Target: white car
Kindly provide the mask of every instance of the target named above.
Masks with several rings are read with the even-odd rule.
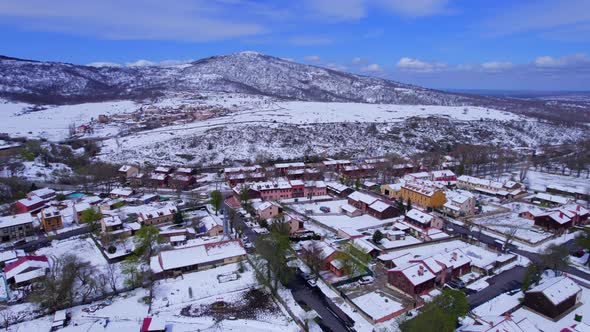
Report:
[[[370,284],[374,282],[374,278],[371,276],[364,276],[358,280],[361,285],[365,285]]]
[[[253,247],[252,243],[248,242],[244,242],[244,248],[249,249],[251,249]]]
[[[315,287],[317,286],[317,282],[313,279],[308,280],[307,282],[311,287]]]

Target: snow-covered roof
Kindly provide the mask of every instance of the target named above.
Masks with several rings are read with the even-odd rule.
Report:
[[[346,164],[350,164],[352,162],[349,160],[326,160],[322,162],[325,166],[340,165]]]
[[[181,242],[186,240],[186,235],[174,235],[176,236],[171,236],[170,239],[171,242]]]
[[[353,206],[349,204],[343,204],[341,207],[342,210],[347,213],[353,213],[358,209]]]
[[[8,250],[10,251],[6,251],[0,252],[0,262],[5,262],[13,260],[19,257],[25,256],[25,254],[24,250]]]
[[[560,204],[567,204],[569,201],[569,199],[565,197],[543,193],[538,193],[532,196],[535,197],[533,198]]]
[[[499,182],[490,180],[483,179],[466,175],[461,175],[457,180],[459,181],[468,183],[475,186],[484,186],[493,188],[498,189],[498,190],[503,188],[503,184]]]
[[[428,172],[417,172],[415,173],[411,173],[406,175],[405,177],[409,179],[426,179],[430,178],[430,176]]]
[[[414,286],[422,284],[435,278],[435,275],[429,270],[421,263],[417,263],[400,268],[395,268],[388,270],[391,272],[399,272],[403,274]]]
[[[586,192],[584,188],[576,187],[571,187],[555,184],[550,184],[546,186],[546,188],[569,193],[574,194],[579,194],[583,195],[587,193]]]
[[[590,213],[590,211],[582,206],[578,204],[570,204],[562,207],[561,209],[570,211],[576,214],[576,215],[583,216]]]
[[[336,182],[331,182],[327,184],[327,188],[337,192],[338,193],[339,193],[345,190],[350,189],[349,187],[343,184]]]
[[[353,200],[362,202],[369,205],[376,201],[378,199],[370,195],[357,191],[355,191],[348,196],[348,198]]]
[[[60,210],[53,206],[49,206],[49,207],[43,209],[41,213],[42,213],[43,218],[48,218],[57,217],[61,215],[61,214]]]
[[[501,294],[494,298],[489,301],[482,304],[472,310],[473,314],[479,317],[490,316],[500,316],[506,313],[511,311],[520,305],[519,297],[522,297],[522,293],[520,292],[514,295],[510,295],[506,293]]]
[[[133,189],[129,188],[117,187],[119,188],[114,188],[110,193],[111,195],[122,196],[126,197],[132,195],[133,193]]]
[[[319,253],[319,257],[323,260],[327,258],[331,255],[337,251],[325,242],[321,241],[317,241],[309,240],[310,241],[306,241],[300,242],[302,248],[307,251],[311,251],[314,247]]]
[[[146,206],[147,207],[138,211],[138,220],[143,222],[144,221],[150,219],[173,214],[177,212],[177,208],[173,206],[168,206],[161,208],[157,208]]]
[[[413,191],[426,196],[431,196],[435,194],[439,189],[431,185],[431,183],[419,182],[407,182],[402,185],[402,188],[404,188],[408,190]]]
[[[431,215],[421,211],[417,209],[412,209],[406,213],[406,216],[411,219],[416,221],[422,224],[425,224],[431,222],[434,218],[435,217]]]
[[[311,187],[320,188],[324,188],[326,187],[326,183],[323,181],[319,180],[317,181],[306,181],[305,183],[305,187],[309,188]]]
[[[459,249],[455,249],[449,252],[443,253],[433,256],[434,260],[450,268],[457,268],[470,263],[472,260]]]
[[[380,200],[377,200],[369,206],[369,208],[378,212],[382,212],[386,210],[387,208],[392,207],[392,206]]]
[[[0,217],[0,228],[10,227],[23,224],[32,223],[34,219],[31,215],[30,213],[24,213],[22,214],[17,214],[8,216]]]
[[[192,169],[190,168],[184,167],[180,167],[176,169],[176,172],[179,173],[184,173],[188,174],[192,173]]]
[[[34,195],[29,196],[29,197],[18,200],[17,203],[21,204],[26,207],[28,207],[33,206],[37,204],[43,203],[45,202],[41,197]]]
[[[446,169],[442,170],[440,170],[432,171],[432,174],[433,178],[450,177],[455,176],[455,173],[450,170]]]
[[[49,268],[49,264],[47,256],[24,256],[20,258],[4,267],[4,272],[7,280],[28,270],[40,268]]]
[[[544,294],[546,298],[550,300],[554,305],[558,305],[570,297],[575,295],[581,292],[581,288],[571,279],[564,276],[548,278],[542,280],[542,283],[534,287],[527,291],[527,293],[534,293],[539,292]]]
[[[277,168],[303,168],[305,167],[305,163],[301,162],[293,162],[291,163],[277,163],[274,165],[276,169]]]
[[[304,186],[305,184],[306,183],[302,180],[291,180],[289,181],[292,186]]]
[[[106,227],[112,227],[122,225],[122,222],[119,216],[104,216],[101,221],[105,226]]]
[[[159,167],[155,168],[154,172],[161,173],[168,173],[172,170],[171,169],[170,167],[162,166],[157,166]]]
[[[141,332],[145,332],[158,331],[166,330],[166,323],[162,318],[146,317],[148,318],[144,318],[141,329]]]
[[[365,312],[374,320],[378,320],[392,314],[404,309],[402,304],[387,296],[375,292],[371,292],[352,299],[352,303],[353,302]]]
[[[56,193],[53,189],[47,188],[42,188],[29,192],[29,195],[33,195],[41,197],[48,196],[52,196],[56,194]]]
[[[253,209],[257,211],[263,211],[267,209],[272,207],[274,204],[270,201],[255,201],[251,203]]]
[[[233,167],[229,167],[224,169],[224,173],[229,173],[248,172],[254,172],[262,168],[260,165],[256,165],[252,166]]]
[[[232,257],[245,255],[246,253],[239,240],[231,240],[227,241],[224,241],[185,248],[161,252],[159,255],[159,262],[160,266],[164,271],[174,269],[217,261]]]
[[[354,246],[361,250],[365,253],[369,253],[373,251],[383,252],[382,251],[382,250],[367,240],[362,238],[357,238],[359,239],[354,239],[353,242]]]
[[[245,184],[243,184],[251,189],[261,191],[267,190],[286,189],[291,189],[292,187],[288,180],[282,179],[277,179],[273,181],[266,181],[256,182]]]
[[[135,166],[128,165],[124,165],[119,168],[119,172],[126,172],[128,171],[133,167]]]
[[[335,259],[330,262],[330,263],[333,267],[339,270],[343,268],[344,266],[344,262],[338,259]]]
[[[162,173],[151,173],[150,175],[150,179],[155,180],[162,181],[166,179],[167,175]]]

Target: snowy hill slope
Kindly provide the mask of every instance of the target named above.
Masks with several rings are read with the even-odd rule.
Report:
[[[19,101],[52,104],[75,103],[122,99],[141,99],[160,95],[167,92],[197,92],[202,91],[247,93],[308,101],[326,101],[439,105],[460,105],[481,104],[486,98],[474,96],[468,96],[427,89],[378,78],[349,74],[319,67],[306,65],[252,52],[242,52],[234,54],[212,57],[196,61],[186,65],[171,67],[93,67],[54,62],[41,62],[4,57],[0,57],[0,96]]]

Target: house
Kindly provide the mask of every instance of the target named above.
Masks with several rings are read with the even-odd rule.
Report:
[[[393,218],[398,216],[401,214],[397,207],[395,207],[381,200],[377,200],[367,207],[367,213],[373,217],[381,220]]]
[[[45,207],[45,203],[46,203],[44,199],[40,197],[35,195],[30,196],[19,200],[15,203],[16,213],[30,213],[37,212]]]
[[[527,307],[535,311],[553,319],[564,314],[575,307],[581,301],[582,290],[573,280],[565,276],[561,276],[551,278],[543,279],[541,283],[525,292],[523,304]]]
[[[178,211],[176,207],[172,206],[166,206],[161,208],[147,207],[143,209],[138,212],[138,222],[144,225],[155,225],[168,222],[172,222],[174,215]]]
[[[63,228],[63,225],[61,211],[55,207],[51,206],[51,207],[44,208],[41,212],[41,224],[45,232],[50,232],[59,229]]]
[[[388,285],[401,291],[409,296],[416,297],[428,292],[434,288],[436,276],[422,263],[416,263],[414,264],[410,264],[400,268],[393,268],[388,270]]]
[[[119,217],[117,216],[112,216],[108,215],[107,216],[103,216],[103,217],[100,221],[102,233],[110,233],[123,229],[123,224]]]
[[[200,226],[199,232],[202,233],[206,232],[208,236],[215,236],[222,235],[224,230],[223,226],[223,222],[220,217],[213,215],[207,215],[200,220]]]
[[[31,197],[36,196],[42,199],[46,202],[48,202],[56,198],[56,192],[53,190],[49,188],[41,188],[36,190],[32,191],[27,194],[27,197]]]
[[[120,188],[115,188],[112,190],[111,190],[109,194],[110,198],[128,198],[134,194],[134,190],[131,188],[126,188],[118,187]]]
[[[174,170],[172,167],[164,166],[159,166],[154,169],[153,173],[160,174],[164,174],[168,175],[172,174]]]
[[[397,199],[400,197],[401,187],[402,187],[402,183],[395,183],[391,184],[385,184],[381,186],[380,190],[382,195],[387,196],[390,200]]]
[[[277,223],[286,225],[288,227],[290,236],[304,236],[306,232],[304,228],[304,222],[298,218],[290,214],[285,214],[282,218],[278,219],[270,219],[269,224]]]
[[[0,236],[1,242],[6,242],[19,240],[24,238],[33,234],[34,227],[33,223],[35,219],[30,213],[24,213],[1,217],[0,218]]]
[[[182,190],[185,190],[191,187],[195,182],[195,177],[191,175],[181,174],[177,173],[172,176],[169,180],[169,184],[171,188]]]
[[[130,185],[138,187],[138,186],[142,186],[144,183],[144,181],[147,182],[147,176],[143,173],[138,173],[128,178]]]
[[[430,180],[431,176],[428,172],[418,172],[414,173],[406,174],[404,177],[404,179],[410,182],[417,181],[423,181]]]
[[[466,175],[462,175],[457,178],[457,182],[456,184],[458,188],[463,189],[478,191],[485,194],[504,197],[508,196],[509,192],[504,187],[502,183],[495,181],[483,179]]]
[[[470,216],[475,214],[476,210],[476,201],[475,197],[472,193],[462,190],[457,191],[447,191],[446,194],[447,201],[445,203],[442,207],[442,212],[449,215],[456,217]]]
[[[353,206],[349,204],[342,204],[344,205],[340,206],[341,212],[345,214],[349,217],[357,217],[362,215],[363,214],[362,211]]]
[[[174,237],[181,236],[185,238],[186,239],[190,239],[195,238],[196,233],[195,229],[191,227],[186,227],[188,228],[172,228],[160,231],[159,236],[166,241],[171,242],[172,238]]]
[[[424,229],[434,228],[438,229],[442,229],[443,223],[442,219],[438,218],[435,216],[424,212],[417,209],[412,209],[406,213],[405,217],[405,221],[410,224],[417,227]]]
[[[168,174],[164,173],[160,173],[154,172],[149,175],[149,179],[148,180],[151,186],[154,187],[164,187],[168,184],[169,178],[170,178]]]
[[[575,213],[569,210],[562,208],[555,209],[542,212],[540,212],[537,210],[529,210],[528,213],[520,213],[526,216],[531,215],[533,216],[534,224],[557,233],[562,233],[574,225],[574,219],[576,215]]]
[[[72,206],[73,212],[73,217],[74,221],[78,224],[80,224],[80,220],[81,216],[84,211],[92,208],[92,207],[89,203],[85,202],[79,202],[81,203],[77,203]]]
[[[444,184],[447,185],[453,185],[457,182],[457,177],[454,172],[450,170],[444,169],[446,170],[442,170],[432,171],[430,174],[430,180],[435,182],[439,182]]]
[[[369,255],[373,258],[375,258],[384,252],[378,247],[372,243],[366,238],[358,238],[352,240],[353,245],[364,253]]]
[[[175,174],[179,175],[192,176],[193,174],[193,169],[186,167],[180,167],[176,169]]]
[[[328,195],[329,194],[338,197],[348,197],[352,192],[353,194],[354,190],[346,185],[335,182],[331,182],[326,185],[326,190]]]
[[[319,196],[326,196],[327,194],[327,187],[324,181],[305,181],[304,186],[304,195],[302,196],[309,198]]]
[[[355,191],[347,197],[349,205],[353,206],[358,209],[364,213],[366,213],[369,206],[378,200],[377,198],[367,194],[357,191]]]
[[[546,192],[551,194],[555,194],[565,196],[571,196],[577,199],[582,199],[587,200],[590,198],[590,194],[582,187],[573,187],[551,184],[546,186]]]
[[[509,315],[477,317],[474,324],[461,327],[459,330],[462,332],[497,332],[501,331],[510,332],[541,332],[531,321],[526,318],[519,319],[517,320],[508,314]]]
[[[235,167],[225,168],[224,171],[225,180],[233,187],[240,183],[262,181],[266,178],[263,167],[259,165],[253,165],[255,166]]]
[[[118,169],[118,173],[124,178],[130,178],[136,176],[138,173],[139,175],[139,170],[137,167],[129,165],[123,165]]]
[[[158,255],[151,258],[150,266],[153,272],[157,274],[172,275],[177,275],[185,272],[202,270],[217,266],[235,263],[245,258],[246,252],[240,240],[237,239],[211,242],[191,247],[160,252]]]
[[[529,197],[531,202],[540,204],[544,204],[551,207],[567,204],[571,201],[567,198],[562,196],[553,195],[545,193],[537,193]]]
[[[276,180],[261,182],[247,183],[243,185],[256,192],[256,196],[258,196],[263,200],[273,200],[288,199],[293,197],[293,193],[292,186],[287,179],[277,179]],[[239,191],[241,190],[241,186]]]
[[[305,163],[301,162],[294,162],[292,163],[276,163],[274,166],[276,173],[280,176],[286,176],[288,171],[297,170],[304,170],[306,166],[305,167]]]
[[[256,200],[251,203],[251,205],[255,212],[258,220],[264,220],[271,219],[283,213],[282,207],[278,204],[274,202],[268,201],[260,201]]]
[[[336,172],[340,171],[343,167],[351,164],[351,160],[338,160],[330,159],[322,162],[323,167],[327,170],[332,171],[336,171]]]
[[[20,249],[18,250],[14,250],[4,251],[0,252],[0,266],[3,267],[12,262],[16,261],[17,259],[26,255],[25,251]]]
[[[303,257],[312,257],[320,260],[320,270],[330,270],[330,262],[334,259],[337,252],[334,248],[327,243],[323,241],[318,241],[311,240],[300,242]]]
[[[166,323],[163,319],[152,317],[147,317],[143,320],[140,332],[166,332]]]
[[[400,199],[406,201],[410,201],[415,204],[428,208],[438,208],[444,205],[446,198],[445,193],[440,188],[425,182],[407,182],[402,185],[400,192]]]
[[[18,287],[29,283],[33,280],[44,276],[49,272],[50,268],[49,262],[47,256],[24,256],[9,264],[3,268],[5,276],[7,282]]]

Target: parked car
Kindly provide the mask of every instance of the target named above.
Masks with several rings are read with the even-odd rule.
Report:
[[[371,276],[364,276],[358,280],[361,285],[365,285],[370,284],[374,282],[374,278]]]
[[[452,280],[446,283],[446,284],[450,286],[452,288],[457,289],[461,289],[465,288],[465,284],[463,281],[457,280]]]
[[[317,286],[317,282],[313,279],[309,279],[307,282],[311,287],[315,287]]]
[[[332,210],[328,207],[326,206],[322,206],[318,209],[321,209],[319,210],[325,213],[328,213]]]
[[[316,279],[316,278],[315,274],[309,273],[310,274],[306,273],[303,273],[302,276],[305,280],[311,280]]]
[[[575,250],[570,253],[573,256],[579,258],[583,256],[584,256],[585,252],[583,249],[579,249],[581,250]]]

